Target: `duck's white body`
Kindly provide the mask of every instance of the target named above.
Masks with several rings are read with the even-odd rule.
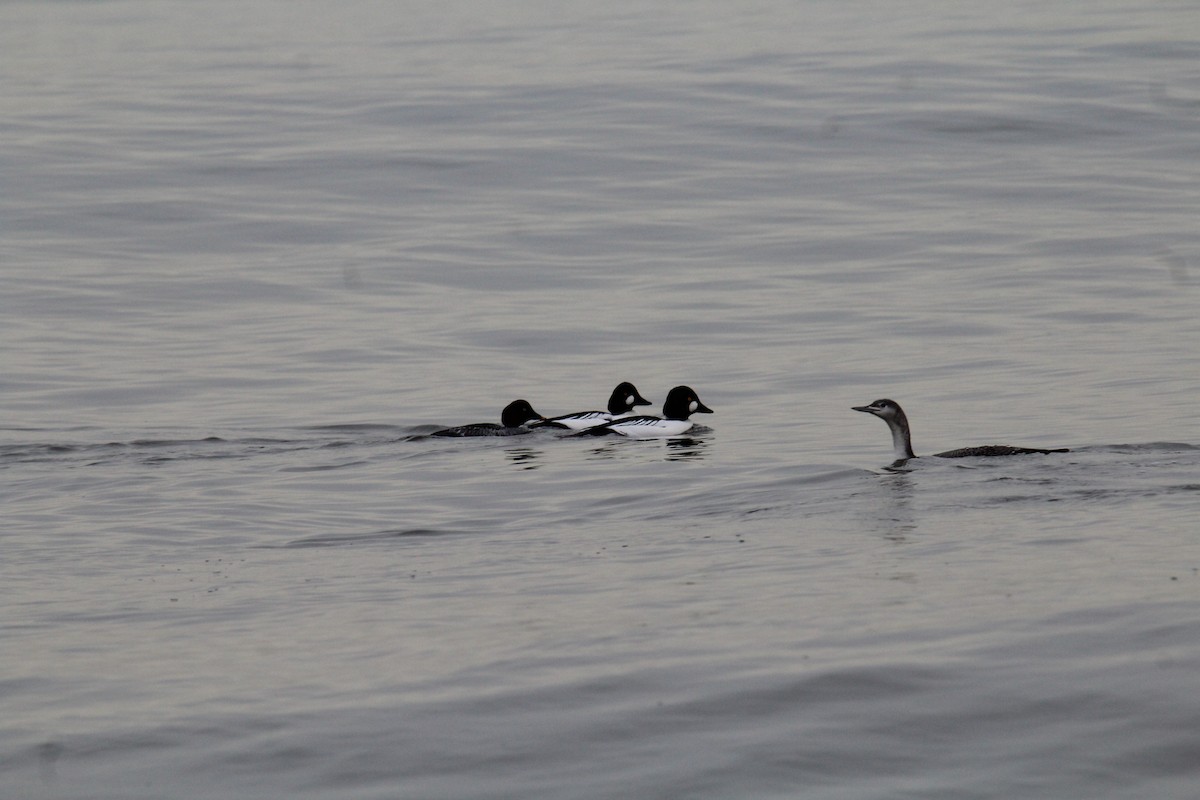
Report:
[[[612,421],[605,426],[609,431],[634,439],[666,438],[680,435],[686,433],[694,427],[695,423],[690,420],[667,419],[650,416],[636,416],[625,419],[620,419]]]
[[[695,392],[687,386],[677,386],[669,392],[664,404],[662,417],[639,415],[614,420],[584,431],[584,433],[594,435],[617,434],[628,438],[641,439],[668,438],[680,436],[690,431],[695,425],[689,418],[693,413],[713,413],[699,399]]]
[[[566,428],[573,431],[581,431],[619,419],[633,416],[632,412],[615,415],[605,411],[587,411],[550,418],[544,424],[548,427],[557,427]]]
[[[609,399],[606,411],[584,411],[548,418],[534,425],[568,429],[572,431],[582,431],[606,424],[614,420],[634,416],[634,406],[649,405],[649,401],[642,397],[632,383],[622,382],[615,387]]]

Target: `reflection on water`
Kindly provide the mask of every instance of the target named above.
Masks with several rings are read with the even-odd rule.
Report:
[[[526,447],[506,448],[506,454],[509,460],[515,464],[520,465],[522,469],[531,470],[539,468],[541,465],[537,462],[544,457],[544,451],[538,448]]]
[[[1191,265],[1186,255],[1170,248],[1161,248],[1155,255],[1161,263],[1165,265],[1174,283],[1180,286],[1189,284],[1191,279],[1190,271]]]
[[[902,543],[908,540],[909,535],[916,531],[918,527],[912,506],[914,487],[912,476],[906,472],[893,472],[882,477],[881,484],[887,491],[882,498],[881,509],[882,513],[878,519],[880,531],[884,538],[897,543]]]
[[[668,440],[666,461],[681,461],[702,458],[710,443],[705,439],[682,438]]]
[[[43,783],[52,783],[57,777],[57,763],[65,751],[64,745],[57,741],[47,741],[38,745],[35,749],[37,755],[40,776]]]
[[[897,543],[906,543],[919,526],[913,505],[916,489],[911,470],[894,470],[886,467],[871,483],[870,487],[858,500],[857,505],[863,518],[862,525],[865,530],[876,531],[885,539]]]
[[[640,459],[645,458],[646,448],[654,447],[664,452],[662,460],[674,462],[689,460],[697,460],[703,458],[710,445],[708,438],[673,438],[669,439],[649,439],[645,440],[611,439],[598,446],[590,449],[588,457],[591,460],[606,460],[635,455]]]

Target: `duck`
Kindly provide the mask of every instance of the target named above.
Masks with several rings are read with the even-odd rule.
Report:
[[[895,460],[900,463],[916,457],[912,448],[910,427],[905,412],[897,402],[891,399],[883,398],[874,401],[868,405],[851,407],[853,410],[874,415],[883,420],[889,427],[892,437]],[[955,449],[933,454],[935,458],[989,457],[1059,453],[1070,452],[1068,448],[1032,448],[1003,445],[985,445]]]
[[[621,382],[614,389],[608,401],[606,411],[582,411],[548,418],[532,423],[531,427],[549,427],[579,431],[598,426],[616,419],[633,415],[635,406],[651,405],[649,401],[642,397],[634,385],[629,382]]]
[[[637,415],[620,418],[586,429],[577,435],[604,435],[613,434],[635,439],[669,438],[679,436],[691,430],[695,424],[689,417],[695,413],[713,413],[713,411],[702,403],[694,390],[684,384],[670,390],[664,403],[662,417],[647,415]]]
[[[451,427],[435,431],[428,435],[436,437],[469,437],[492,436],[507,436],[527,434],[533,431],[525,424],[546,419],[533,409],[530,403],[523,399],[518,399],[507,405],[501,412],[501,424],[486,422]]]

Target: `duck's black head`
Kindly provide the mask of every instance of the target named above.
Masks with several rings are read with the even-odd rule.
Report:
[[[713,413],[713,411],[702,403],[693,389],[681,385],[673,388],[668,394],[663,409],[663,417],[670,419],[687,420],[692,413]]]
[[[637,406],[650,405],[650,401],[642,397],[634,385],[629,382],[622,382],[615,387],[608,402],[607,410],[613,415],[624,414]]]
[[[501,419],[502,425],[509,428],[518,427],[529,421],[545,419],[542,415],[538,414],[526,400],[518,399],[506,406],[502,412]]]

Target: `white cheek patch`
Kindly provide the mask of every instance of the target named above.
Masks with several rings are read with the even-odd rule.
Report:
[[[698,405],[698,401],[694,400],[689,404],[690,413],[696,412]]]
[[[626,405],[632,407],[635,399],[632,395],[628,395],[625,401]]]

